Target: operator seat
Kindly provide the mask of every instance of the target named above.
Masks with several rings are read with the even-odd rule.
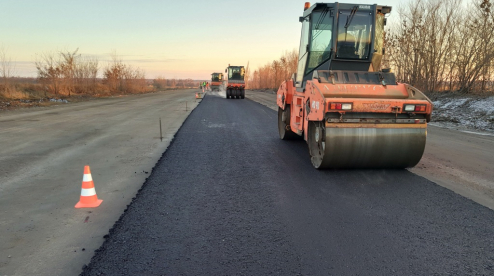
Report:
[[[356,41],[354,36],[348,33],[341,33],[338,35],[337,52],[337,57],[342,58],[358,58],[358,56],[356,53],[355,43]]]

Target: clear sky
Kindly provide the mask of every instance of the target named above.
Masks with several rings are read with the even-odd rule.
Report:
[[[0,45],[8,57],[15,61],[15,76],[36,77],[34,62],[39,54],[63,51],[73,51],[78,48],[80,54],[97,58],[102,69],[110,58],[110,53],[115,51],[124,62],[144,70],[147,78],[163,77],[168,78],[208,79],[212,72],[222,72],[228,64],[245,66],[250,62],[250,68],[254,69],[280,57],[285,52],[298,48],[300,36],[300,24],[297,18],[302,15],[305,1],[291,0],[256,0],[238,1],[216,0],[55,0],[0,0]],[[393,6],[393,11],[406,0],[398,1],[387,0],[375,1],[340,1],[340,3],[359,3],[387,5]]]

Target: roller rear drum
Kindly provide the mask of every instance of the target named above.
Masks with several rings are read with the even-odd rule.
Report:
[[[405,168],[415,166],[420,160],[424,152],[426,141],[426,127],[407,127],[372,128],[342,127],[338,128],[330,127],[325,127],[323,122],[309,122],[308,141],[312,163],[317,169],[332,168]]]

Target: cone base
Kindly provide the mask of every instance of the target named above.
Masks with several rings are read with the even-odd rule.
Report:
[[[101,204],[103,200],[102,199],[98,199],[97,201],[90,203],[84,203],[78,202],[75,206],[75,208],[92,208],[97,207]]]

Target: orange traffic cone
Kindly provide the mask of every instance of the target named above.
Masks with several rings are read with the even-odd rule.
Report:
[[[86,165],[84,168],[84,174],[83,178],[82,185],[80,200],[75,206],[75,208],[89,208],[98,207],[101,203],[103,200],[97,198],[97,197],[89,166]]]

